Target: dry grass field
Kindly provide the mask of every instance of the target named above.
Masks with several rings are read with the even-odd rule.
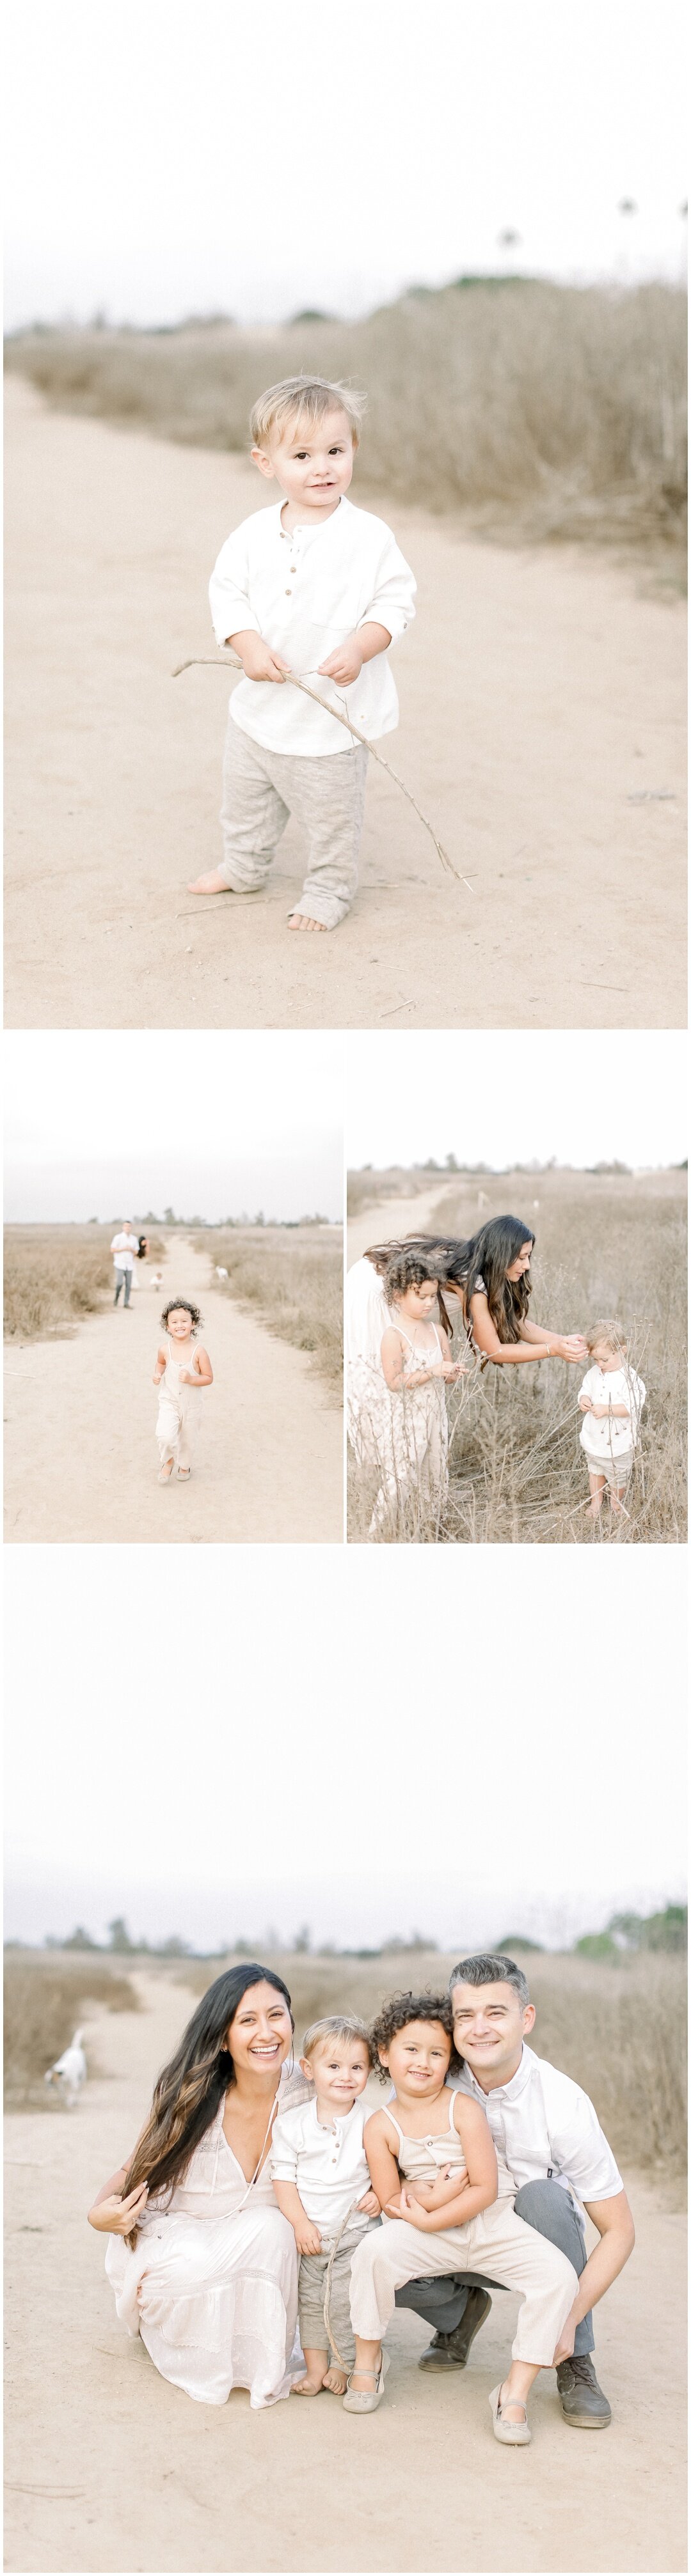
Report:
[[[28,2108],[55,2111],[62,2107],[58,2093],[44,2085],[45,2072],[69,2043],[75,2028],[96,2004],[116,2012],[131,2012],[138,2008],[137,1994],[118,1957],[92,1951],[29,1951],[10,1948],[4,1954],[4,2048],[6,2109],[19,2110]]]
[[[383,1539],[398,1542],[680,1543],[686,1532],[686,1172],[640,1174],[553,1171],[439,1179],[439,1206],[425,1218],[425,1230],[469,1237],[492,1215],[510,1207],[536,1233],[531,1318],[562,1331],[582,1330],[601,1316],[618,1315],[629,1336],[629,1359],[648,1389],[626,1517],[612,1519],[606,1506],[595,1525],[587,1517],[588,1485],[579,1439],[578,1389],[583,1372],[558,1361],[508,1370],[476,1367],[449,1397],[450,1495],[437,1524],[418,1503],[393,1510]],[[399,1173],[353,1175],[351,1184],[361,1233],[370,1192],[372,1205],[371,1241],[386,1239],[386,1200],[424,1183],[429,1208],[430,1173]],[[356,1541],[367,1537],[375,1484],[350,1476],[349,1534]]]
[[[151,430],[181,443],[241,451],[247,447],[249,408],[263,384],[302,370],[346,378],[367,390],[368,405],[361,464],[362,488],[375,504],[380,493],[441,512],[462,512],[478,526],[531,539],[588,538],[647,547],[681,569],[685,473],[685,298],[681,291],[658,283],[624,291],[572,288],[539,281],[461,279],[443,289],[414,292],[356,322],[309,318],[264,331],[240,330],[224,320],[147,333],[130,330],[34,330],[8,342],[8,361],[57,405]]]
[[[5,1228],[4,1276],[4,1338],[25,1343],[68,1334],[82,1317],[99,1311],[113,1291],[113,1265],[109,1249],[116,1224],[10,1225]],[[163,1239],[152,1232],[148,1236],[151,1258],[161,1257],[165,1249]]]
[[[194,1237],[196,1251],[207,1253],[212,1265],[227,1269],[229,1279],[214,1283],[249,1311],[256,1313],[275,1336],[312,1355],[315,1367],[343,1399],[343,1239],[341,1226],[309,1224],[289,1228],[268,1225],[211,1229]]]
[[[658,2169],[672,2179],[683,2171],[685,2147],[685,1957],[626,1953],[614,1963],[587,1960],[573,1953],[519,1953],[526,1969],[537,2010],[536,2050],[560,2065],[591,2094],[620,2162]],[[137,1976],[160,1977],[200,1995],[235,1955],[253,1956],[252,1947],[214,1959],[162,1960],[149,1953],[133,1954],[8,1951],[5,1964],[7,2108],[57,2106],[51,2090],[43,2085],[43,2072],[67,2042],[90,2002],[117,2012],[135,2010]],[[370,1957],[271,1951],[271,1960],[290,1987],[298,2040],[313,2017],[343,2008],[369,2019],[386,1996],[401,1989],[444,1991],[457,1955],[403,1945]]]

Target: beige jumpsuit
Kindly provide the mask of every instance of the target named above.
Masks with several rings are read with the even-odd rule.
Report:
[[[169,1336],[165,1336],[167,1358],[165,1372],[159,1387],[159,1406],[156,1429],[161,1468],[172,1458],[177,1466],[187,1470],[191,1467],[199,1424],[202,1389],[180,1384],[180,1369],[195,1366],[195,1353],[187,1351],[177,1359]]]
[[[514,2185],[506,2168],[499,2165],[499,2198],[465,2225],[427,2233],[404,2220],[388,2219],[361,2240],[353,2255],[351,2274],[351,2314],[354,2332],[364,2340],[381,2340],[393,2312],[396,2290],[411,2279],[456,2272],[478,2272],[517,2292],[522,2299],[512,2351],[513,2359],[548,2368],[578,2290],[578,2278],[566,2255],[515,2214],[512,2204]],[[446,2087],[449,2104],[449,2128],[421,2140],[405,2137],[389,2105],[385,2112],[398,2136],[395,2151],[401,2175],[409,2182],[430,2182],[449,2166],[460,2174],[468,2168],[454,2120],[455,2093]]]

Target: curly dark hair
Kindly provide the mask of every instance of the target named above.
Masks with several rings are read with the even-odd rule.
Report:
[[[417,1286],[428,1280],[437,1281],[437,1301],[443,1326],[451,1340],[453,1331],[441,1290],[442,1273],[434,1255],[434,1249],[421,1249],[419,1244],[403,1244],[390,1246],[390,1255],[382,1275],[385,1296],[390,1305],[411,1286]]]
[[[409,1990],[395,1994],[383,2006],[371,2025],[369,2034],[375,2071],[384,2079],[389,2079],[389,2071],[379,2057],[380,2042],[386,2047],[397,2033],[413,2022],[439,2023],[450,2039],[449,2071],[457,2072],[463,2062],[456,2050],[453,2035],[453,2018],[449,1994],[433,1994],[429,1989],[418,1995]]]
[[[194,1334],[198,1331],[203,1321],[200,1309],[191,1301],[187,1298],[182,1296],[174,1296],[169,1299],[161,1314],[160,1321],[163,1328],[167,1328],[169,1317],[172,1311],[183,1309],[189,1313],[192,1320],[192,1329]]]

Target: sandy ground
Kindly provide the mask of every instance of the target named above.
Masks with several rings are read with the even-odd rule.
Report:
[[[222,539],[263,497],[253,470],[241,459],[181,447],[52,411],[15,375],[8,380],[8,1025],[64,1027],[676,1026],[684,1022],[682,782],[685,709],[682,606],[639,594],[637,573],[581,549],[511,550],[467,538],[456,524],[391,506],[389,514],[418,577],[418,619],[395,656],[401,727],[384,745],[474,890],[445,877],[429,837],[393,784],[371,764],[360,898],[338,934],[307,940],[287,933],[286,913],[302,887],[301,847],[290,826],[266,896],[193,902],[185,882],[220,857],[217,811],[228,682],[210,669],[169,676],[183,656],[213,651],[206,600],[207,578]]]
[[[615,2418],[602,2440],[571,2434],[558,2411],[553,2374],[546,2374],[530,2404],[534,2443],[526,2453],[502,2452],[492,2441],[487,2395],[501,2373],[516,2311],[513,2299],[498,2296],[464,2374],[442,2384],[415,2369],[427,2335],[421,2321],[401,2312],[390,2331],[392,2363],[384,2406],[366,2422],[346,2416],[335,2400],[288,2402],[254,2414],[243,2391],[217,2412],[194,2403],[158,2378],[142,2344],[130,2341],[118,2324],[103,2268],[103,2244],[85,2225],[85,2211],[99,2184],[129,2150],[146,2106],[153,2074],[174,2042],[192,1999],[180,1986],[138,1978],[146,2013],[98,2017],[89,2027],[89,2054],[101,2071],[75,2112],[11,2116],[7,2126],[7,2323],[13,2357],[8,2390],[8,2567],[14,2571],[232,2571],[466,2571],[639,2571],[667,2576],[686,2565],[682,2478],[684,2221],[648,2179],[628,2177],[638,2230],[637,2252],[598,2314],[598,2363]]]
[[[71,1339],[8,1346],[6,1353],[6,1537],[14,1541],[340,1541],[342,1534],[342,1414],[305,1354],[271,1335],[220,1288],[209,1284],[210,1260],[178,1239],[164,1263],[163,1291],[152,1290],[150,1270],[136,1270],[130,1310],[109,1308],[80,1325]],[[202,1421],[191,1483],[159,1488],[156,1437],[157,1392],[152,1383],[162,1301],[172,1293],[190,1294],[201,1307],[215,1382],[202,1399]]]

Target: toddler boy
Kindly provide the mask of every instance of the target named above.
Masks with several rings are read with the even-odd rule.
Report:
[[[276,2117],[272,2139],[271,2176],[280,2209],[293,2226],[299,2255],[299,2331],[306,2364],[306,2375],[294,2384],[294,2393],[315,2395],[323,2388],[342,2397],[356,2350],[350,2316],[350,2272],[353,2253],[363,2234],[379,2218],[380,2204],[372,2188],[362,2138],[367,2107],[362,2100],[373,2061],[366,2026],[356,2018],[335,2016],[316,2021],[306,2033],[299,2066],[316,2089],[309,2101]]]
[[[627,1362],[627,1341],[616,1318],[598,1322],[584,1337],[592,1362],[579,1390],[578,1405],[584,1417],[580,1438],[588,1466],[591,1498],[587,1514],[595,1520],[599,1515],[607,1487],[611,1512],[623,1510],[625,1493],[633,1467],[634,1451],[640,1437],[640,1417],[646,1394],[645,1386]]]
[[[364,400],[339,383],[300,375],[271,387],[260,397],[251,415],[252,457],[261,475],[279,484],[280,501],[246,519],[222,546],[209,587],[216,641],[238,654],[244,673],[231,698],[224,762],[221,816],[223,852],[220,868],[195,880],[189,890],[201,894],[259,891],[266,885],[277,844],[292,812],[304,831],[310,856],[301,903],[289,916],[290,929],[317,931],[336,929],[354,900],[364,809],[368,749],[352,740],[330,709],[335,707],[372,740],[396,727],[399,705],[387,654],[414,617],[415,580],[386,523],[348,500]],[[306,680],[322,699],[320,706],[286,681],[287,671]]]

